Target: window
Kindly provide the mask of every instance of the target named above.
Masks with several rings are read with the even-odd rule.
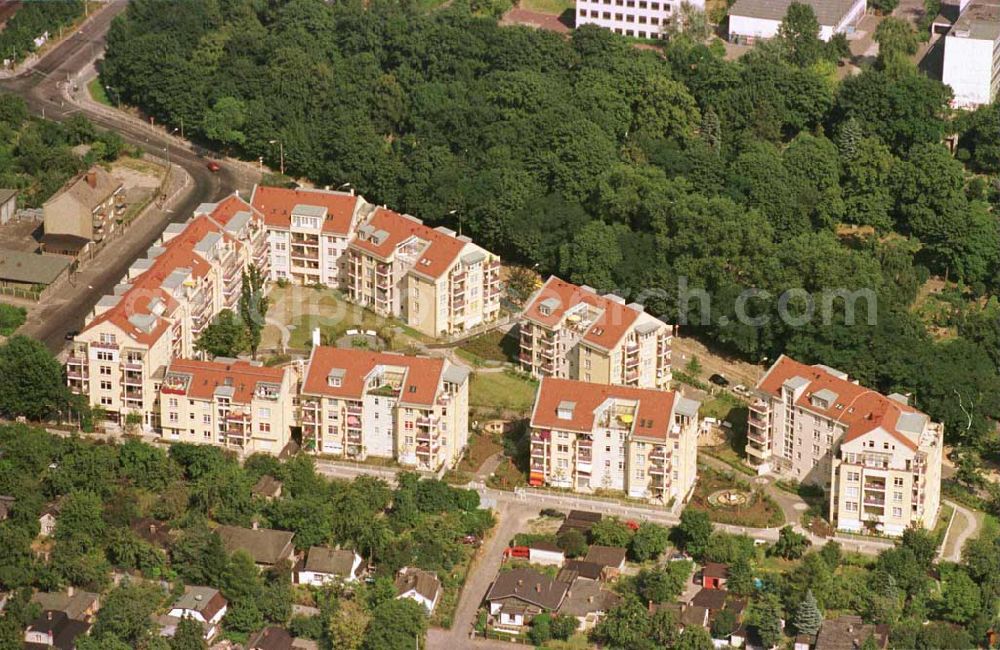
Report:
[[[178,400],[175,398],[169,398],[168,401],[168,406],[171,408],[177,408],[178,406]]]
[[[640,479],[640,480],[645,478],[645,474],[644,470],[640,469],[636,469],[635,475],[636,479]]]
[[[559,444],[558,446],[557,444],[557,451],[560,453],[568,453],[569,449],[568,445]]]
[[[113,361],[113,353],[109,351],[102,351],[97,352],[96,356],[99,361]]]
[[[102,406],[108,406],[112,404],[112,398],[107,396],[104,396],[100,397],[100,402]]]
[[[175,412],[169,412],[168,415],[168,421],[171,423],[177,423],[178,421],[178,414]]]
[[[894,477],[894,487],[903,487],[904,483],[904,479],[901,477]]]
[[[819,446],[817,445],[813,445],[812,448],[812,452],[814,457],[819,456],[820,454]]]
[[[112,374],[112,370],[110,366],[100,366],[99,370],[99,374],[109,376]]]
[[[903,502],[903,493],[898,491],[897,491],[893,493],[893,501],[899,503]]]
[[[110,391],[112,388],[112,381],[103,380],[101,381],[100,382],[100,386],[101,390]]]
[[[893,507],[892,510],[892,516],[895,518],[901,518],[902,516],[902,509],[898,507]]]
[[[849,512],[857,512],[858,508],[858,502],[848,501],[845,504],[845,509]]]
[[[100,333],[100,342],[106,344],[113,344],[116,342],[116,338],[115,334],[107,333]]]
[[[205,425],[211,424],[211,415],[207,413],[203,414],[203,424],[207,424]]]
[[[258,417],[265,419],[270,418],[271,413],[269,408],[264,408],[258,409]]]
[[[637,466],[641,467],[644,465],[645,461],[645,456],[642,454],[638,454],[636,457],[636,462]]]
[[[848,487],[845,492],[846,496],[852,498],[857,498],[859,491],[857,487]]]
[[[855,482],[859,481],[860,476],[859,472],[853,472],[849,471],[848,473],[847,471],[847,480],[850,482]]]
[[[260,422],[259,425],[259,431],[262,433],[271,433],[271,424],[268,422]]]

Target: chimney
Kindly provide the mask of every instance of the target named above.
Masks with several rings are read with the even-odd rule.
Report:
[[[517,582],[518,587],[519,587],[523,586],[524,582],[523,579],[518,579]]]
[[[317,327],[312,330],[312,347],[319,347],[321,344],[321,334],[320,329],[321,328]]]
[[[588,603],[592,603],[591,604],[594,602],[594,596],[592,595],[588,597]]]
[[[258,530],[259,526],[259,524],[257,520],[253,520],[252,523],[251,528],[252,526],[252,530]]]
[[[53,611],[50,610],[46,612],[47,616],[47,618],[50,622],[53,618]]]
[[[72,586],[68,586],[66,592],[67,590],[67,596],[69,597],[73,597],[75,592],[75,588]]]
[[[149,526],[149,530],[150,534],[154,534],[156,532],[157,528],[155,524],[151,523]]]
[[[202,601],[203,597],[203,595],[199,593],[195,595],[195,600],[198,602]]]
[[[536,583],[535,587],[536,593],[541,593],[542,590],[541,585],[540,583]]]
[[[86,173],[85,178],[86,182],[92,187],[90,188],[96,188],[97,179],[96,178],[96,172],[92,169]]]

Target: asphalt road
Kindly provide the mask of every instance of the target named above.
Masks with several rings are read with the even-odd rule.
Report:
[[[78,32],[68,37],[50,51],[31,69],[15,77],[0,80],[0,90],[16,94],[25,99],[32,114],[59,121],[81,112],[97,126],[117,132],[128,142],[162,158],[168,155],[172,163],[184,168],[193,181],[192,187],[172,206],[173,210],[160,215],[158,224],[149,230],[146,237],[104,249],[90,264],[101,264],[100,277],[84,285],[63,287],[60,291],[65,294],[48,305],[41,303],[42,316],[27,333],[42,341],[55,353],[64,346],[64,336],[67,331],[81,328],[85,317],[100,297],[109,292],[126,272],[131,263],[153,244],[169,221],[186,221],[198,204],[217,200],[241,188],[239,168],[223,162],[221,171],[213,174],[206,168],[206,159],[181,142],[126,115],[88,104],[67,102],[62,91],[68,81],[79,81],[103,52],[105,36],[113,18],[126,8],[127,1],[115,0],[85,23]]]

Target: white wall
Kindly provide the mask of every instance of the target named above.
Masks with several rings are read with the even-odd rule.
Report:
[[[945,47],[942,82],[952,88],[954,95],[953,104],[958,107],[971,107],[992,102],[991,86],[993,51],[992,41],[965,38],[948,35],[945,41]]]

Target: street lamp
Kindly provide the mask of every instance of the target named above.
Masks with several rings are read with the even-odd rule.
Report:
[[[279,144],[280,164],[280,173],[284,176],[285,170],[284,164],[283,143],[279,140],[273,139],[269,141],[269,144]]]
[[[462,237],[462,231],[463,219],[458,209],[453,209],[446,214],[449,216],[459,214],[459,226],[458,235]]]
[[[342,190],[350,188],[353,185],[349,182],[346,182],[337,187],[337,191]]]

